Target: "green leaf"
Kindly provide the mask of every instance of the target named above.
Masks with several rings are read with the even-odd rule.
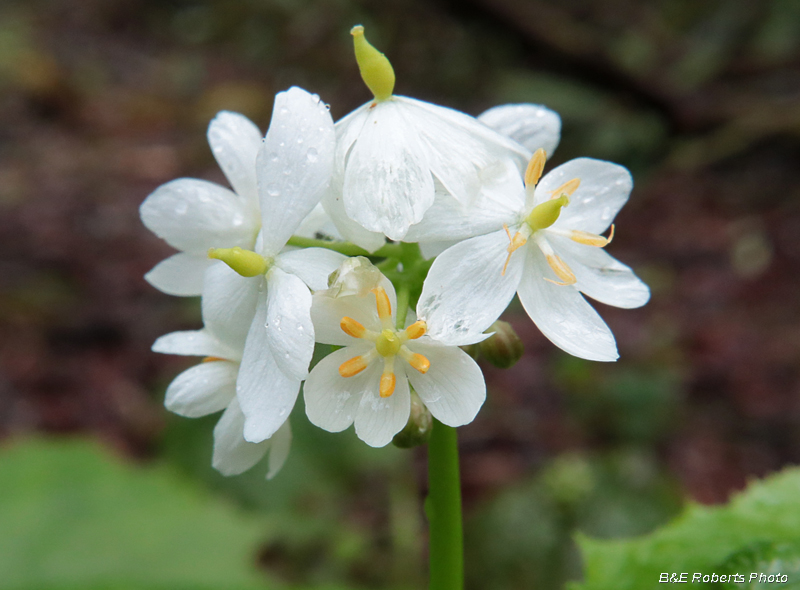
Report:
[[[792,468],[751,485],[727,505],[719,507],[692,505],[675,521],[651,534],[631,540],[594,540],[582,535],[578,539],[585,565],[585,582],[568,586],[573,590],[635,590],[657,586],[661,573],[687,573],[690,581],[693,573],[718,574],[729,572],[738,561],[749,557],[747,576],[752,572],[791,573],[797,569],[800,556],[800,469]],[[729,587],[750,588],[749,584]]]
[[[81,440],[25,440],[0,449],[0,579],[5,590],[113,590],[254,589],[266,587],[255,566],[256,550],[264,532],[262,524],[202,491],[165,466],[136,466],[127,464],[93,442]]]

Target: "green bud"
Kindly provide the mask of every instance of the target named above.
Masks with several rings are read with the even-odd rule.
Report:
[[[422,402],[416,392],[411,387],[411,400],[410,415],[408,423],[401,431],[394,436],[392,443],[399,448],[410,448],[422,445],[427,443],[430,436],[433,424],[432,416],[427,408]]]
[[[353,37],[355,54],[362,78],[374,96],[377,101],[382,101],[392,96],[395,80],[395,75],[388,58],[369,43],[364,36],[364,27],[358,24],[350,30]]]
[[[270,266],[269,262],[261,256],[255,252],[237,247],[232,248],[212,248],[208,250],[208,258],[221,260],[239,274],[246,277],[252,277],[262,275],[266,273]]]
[[[523,343],[510,324],[506,322],[498,320],[486,331],[495,333],[487,339],[479,343],[480,353],[491,363],[500,368],[509,368],[515,364],[521,357],[524,351]]]

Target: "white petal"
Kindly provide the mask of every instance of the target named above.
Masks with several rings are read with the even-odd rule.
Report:
[[[147,197],[140,207],[140,214],[145,227],[177,249],[199,255],[205,255],[210,247],[235,247],[252,248],[260,221],[251,215],[240,199],[231,191],[213,183],[204,180],[181,178],[162,185]]]
[[[387,242],[382,232],[369,231],[348,216],[345,210],[342,194],[343,186],[343,179],[335,176],[330,189],[323,197],[322,204],[339,234],[346,240],[370,252],[374,252]]]
[[[258,463],[266,452],[270,449],[271,441],[267,440],[257,443],[248,442],[243,438],[244,417],[235,397],[224,413],[214,429],[214,449],[212,461],[212,466],[226,476],[237,475],[249,469]]]
[[[292,433],[289,419],[279,429],[269,441],[271,444],[269,451],[268,468],[267,479],[272,479],[280,470],[288,457],[292,440]]]
[[[415,123],[406,119],[394,98],[377,104],[370,112],[358,137],[350,152],[345,165],[343,192],[344,207],[347,215],[368,230],[382,233],[394,240],[403,239],[410,225],[419,222],[434,200],[434,186],[424,146],[420,144]]]
[[[234,190],[250,208],[254,212],[258,211],[258,199],[256,169],[256,157],[261,144],[262,134],[258,127],[242,114],[221,110],[210,123],[207,135],[212,152]]]
[[[512,299],[519,283],[527,248],[520,248],[511,257],[505,275],[501,274],[507,257],[508,237],[503,230],[461,242],[449,249],[436,258],[425,280],[417,309],[417,315],[428,323],[428,334],[434,339],[446,344],[461,345],[482,340],[487,336],[482,334],[502,313]]]
[[[354,357],[365,353],[372,348],[371,344],[360,341],[358,345],[338,350],[325,357],[313,368],[303,386],[306,413],[310,421],[317,426],[329,432],[341,432],[353,423],[361,399],[367,389],[373,386],[377,387],[381,369],[381,364],[374,362],[363,371],[353,377],[343,378],[337,370],[341,364]]]
[[[210,356],[232,360],[239,360],[242,351],[237,351],[222,342],[207,329],[196,331],[185,331],[175,332],[162,336],[156,340],[152,347],[152,351],[160,353],[193,356]]]
[[[372,293],[362,297],[352,295],[337,297],[333,297],[325,291],[314,293],[311,315],[315,330],[315,337],[317,342],[343,346],[350,346],[362,341],[344,333],[340,326],[342,318],[346,316],[356,320],[368,329],[379,332],[382,328],[377,312],[376,298]],[[389,280],[383,277],[380,284],[385,290],[390,301],[393,320],[396,316],[396,294],[394,288]]]
[[[273,357],[266,326],[267,307],[266,294],[262,293],[257,306],[257,310],[247,337],[237,382],[237,397],[245,416],[244,436],[247,441],[260,442],[271,437],[286,420],[295,403],[301,380],[289,377],[278,367]]]
[[[342,240],[343,238],[337,229],[332,220],[320,201],[303,220],[292,235],[309,238]]]
[[[557,346],[577,357],[598,361],[615,361],[618,355],[613,335],[607,326],[596,312],[573,286],[560,286],[547,281],[543,277],[558,280],[538,248],[532,244],[518,293],[520,300],[528,314],[543,334]]]
[[[420,223],[410,227],[404,241],[423,241],[461,240],[499,230],[506,224],[513,225],[523,213],[525,204],[525,191],[519,171],[510,159],[490,165],[480,172],[481,186],[480,192],[470,205],[462,204],[441,188],[437,188],[436,199]]]
[[[391,442],[394,435],[404,428],[408,421],[410,413],[410,395],[408,381],[400,362],[395,363],[396,386],[391,396],[383,398],[379,394],[381,366],[381,362],[375,362],[376,375],[369,383],[360,400],[355,419],[355,430],[358,437],[372,447],[382,447]]]
[[[314,330],[310,313],[312,297],[308,287],[296,276],[285,272],[276,266],[269,271],[267,278],[267,306],[266,325],[267,339],[276,363],[288,376],[300,380],[304,379],[307,375],[314,348]]]
[[[560,116],[554,111],[542,105],[528,104],[512,104],[494,107],[477,116],[479,121],[498,132],[525,146],[531,153],[539,149],[544,149],[548,157],[552,154],[560,141],[561,121]]]
[[[221,360],[220,361],[202,362],[178,375],[171,383],[166,391],[165,404],[167,409],[177,414],[191,418],[204,416],[225,409],[235,396],[235,384],[238,371],[238,363]]]
[[[472,421],[486,399],[486,388],[482,372],[473,359],[458,347],[447,347],[421,339],[407,345],[413,352],[424,355],[430,362],[430,369],[423,375],[411,367],[406,370],[410,382],[434,417],[443,423],[453,427],[463,425]]]
[[[632,177],[626,168],[609,162],[587,158],[580,158],[566,162],[545,175],[535,190],[535,200],[537,204],[550,198],[551,192],[563,184],[575,178],[580,178],[580,186],[570,198],[569,205],[563,208],[558,219],[552,227],[561,229],[578,230],[599,234],[607,229],[622,206],[627,202],[632,186]]]
[[[202,302],[202,313],[205,326],[216,336],[232,348],[238,350],[242,350],[255,312],[260,287],[264,282],[263,277],[244,277],[235,272],[223,262],[217,261],[208,268],[205,277]]]
[[[199,296],[202,291],[204,274],[212,261],[205,255],[197,255],[178,253],[162,261],[147,273],[144,278],[155,288],[167,294],[179,296]]]
[[[339,268],[347,257],[336,252],[322,248],[307,248],[281,253],[276,260],[276,264],[285,271],[297,276],[312,290],[319,290],[328,288],[327,280],[330,274]]]
[[[605,304],[627,309],[639,307],[647,303],[650,297],[650,288],[634,274],[631,268],[623,264],[611,256],[603,249],[574,242],[568,238],[554,235],[547,235],[553,247],[578,278],[575,287],[586,295]]]
[[[313,96],[300,88],[293,87],[276,95],[271,124],[257,158],[258,182],[264,239],[264,252],[273,256],[279,252],[305,217],[314,209],[329,186],[332,172],[335,143],[335,135],[332,118],[326,107],[317,96]]]
[[[427,152],[428,164],[433,174],[458,201],[470,205],[477,195],[481,184],[480,171],[497,161],[503,161],[510,158],[516,162],[519,170],[524,169],[530,155],[527,149],[465,114],[451,109],[404,97],[395,97],[396,103],[404,108],[405,118],[419,136]]]

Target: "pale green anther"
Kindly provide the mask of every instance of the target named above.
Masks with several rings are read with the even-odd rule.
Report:
[[[269,262],[264,258],[255,252],[237,247],[232,248],[210,248],[208,254],[209,258],[221,260],[239,274],[246,277],[253,277],[265,274],[269,268]]]
[[[402,343],[395,332],[389,329],[383,329],[376,343],[376,347],[377,351],[381,356],[386,357],[396,355],[400,349]]]
[[[374,96],[377,101],[383,101],[392,96],[395,80],[395,75],[391,64],[386,56],[371,45],[365,38],[363,26],[357,25],[350,30],[353,37],[355,54],[362,78]]]
[[[536,206],[526,218],[525,220],[532,230],[535,231],[549,227],[557,220],[563,207],[569,204],[569,197],[563,193],[560,197],[548,200]]]

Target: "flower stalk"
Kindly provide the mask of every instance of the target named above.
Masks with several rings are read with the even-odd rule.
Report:
[[[459,466],[459,460],[456,429],[435,420],[428,447],[428,479],[429,491],[425,506],[427,516],[429,523],[429,545],[430,575],[429,590],[463,590],[464,580],[463,536]]]

